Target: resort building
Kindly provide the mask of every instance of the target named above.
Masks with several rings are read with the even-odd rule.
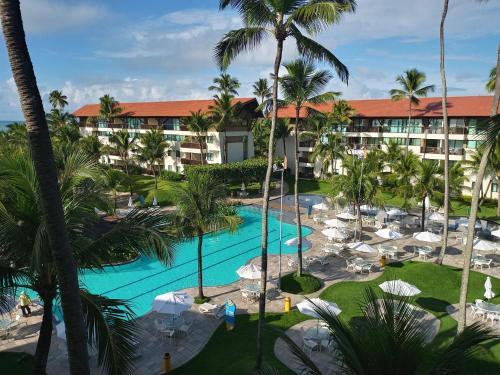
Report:
[[[405,148],[408,139],[408,149],[424,159],[444,160],[444,141],[441,97],[422,98],[418,106],[413,105],[410,124],[408,121],[409,113],[408,100],[394,101],[390,99],[356,100],[348,100],[355,112],[351,124],[339,126],[335,130],[343,135],[346,143],[351,149],[368,150],[375,148],[385,149],[385,145],[392,139]],[[477,127],[481,120],[489,117],[492,105],[492,96],[465,96],[461,97],[448,97],[449,137],[450,163],[467,160],[481,143],[477,135]],[[315,145],[315,140],[301,137],[299,147],[299,166],[301,176],[305,178],[316,177],[320,175],[322,167],[321,162],[309,160]],[[497,198],[499,182],[495,176],[486,176],[483,184],[487,198]],[[293,138],[286,139],[286,148],[289,164],[293,169],[295,161],[293,151]],[[294,108],[289,107],[279,110],[279,118],[290,118],[293,124],[295,113]],[[320,112],[332,112],[332,103],[312,106]],[[464,187],[464,194],[470,194],[475,178],[472,174]],[[283,156],[283,148],[281,142],[277,142],[277,154]],[[342,166],[339,160],[335,173],[341,173]],[[300,117],[306,116],[304,110]]]
[[[199,143],[196,139],[196,133],[189,131],[182,121],[196,111],[208,112],[213,104],[214,100],[188,100],[182,101],[119,103],[122,112],[109,124],[99,116],[100,104],[88,104],[76,110],[73,115],[79,120],[82,135],[97,135],[102,143],[108,144],[110,135],[121,129],[126,129],[131,137],[137,137],[151,129],[158,129],[162,131],[170,146],[164,160],[163,169],[182,173],[185,165],[194,165],[201,164],[201,156]],[[239,98],[232,101],[240,104],[237,121],[223,131],[212,130],[207,133],[203,151],[208,164],[240,161],[254,156],[253,141],[251,129],[252,120],[256,117],[257,100],[253,98]],[[122,162],[118,154],[111,154],[102,161],[119,166]]]

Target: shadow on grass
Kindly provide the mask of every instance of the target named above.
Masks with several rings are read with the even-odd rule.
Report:
[[[450,305],[450,302],[438,299],[431,297],[419,297],[417,298],[416,298],[415,302],[425,309],[428,310],[439,313],[444,313],[448,315],[447,310],[446,312],[446,307]]]

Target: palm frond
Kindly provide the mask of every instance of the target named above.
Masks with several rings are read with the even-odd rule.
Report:
[[[301,373],[311,375],[322,375],[322,372],[320,370],[308,355],[285,333],[281,333],[280,337],[285,343],[297,362],[301,367]]]
[[[478,126],[478,131],[479,129],[478,135],[474,138],[480,140],[485,139],[485,144],[491,146],[492,149],[494,144],[500,143],[500,114],[496,115],[491,117],[481,122]]]
[[[261,27],[247,27],[235,30],[232,30],[225,34],[221,40],[216,45],[214,49],[214,56],[217,64],[220,68],[225,69],[229,66],[234,59],[239,53],[256,48],[261,42],[267,32],[265,28]]]

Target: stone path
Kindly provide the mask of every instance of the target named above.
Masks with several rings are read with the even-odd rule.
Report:
[[[473,317],[471,306],[470,304],[466,304],[466,324],[469,325],[475,322],[480,321],[484,323],[484,324],[493,328],[495,334],[500,335],[500,322],[491,323],[491,321],[486,321],[479,316]],[[449,305],[446,309],[447,313],[454,319],[458,322],[458,315],[459,313],[458,304]]]

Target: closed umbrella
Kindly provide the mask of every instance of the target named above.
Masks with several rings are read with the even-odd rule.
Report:
[[[372,253],[377,251],[373,248],[373,247],[368,244],[361,242],[355,242],[348,245],[349,248],[356,251],[366,253]]]
[[[344,228],[348,227],[348,224],[346,222],[336,219],[329,219],[324,221],[324,224],[328,227]]]
[[[349,238],[347,237],[349,236],[345,233],[341,231],[336,228],[329,228],[328,229],[324,229],[321,233],[327,237],[330,238],[339,239],[341,240]]]
[[[433,221],[442,221],[444,220],[444,216],[437,212],[432,212],[431,214],[427,215],[427,219]]]
[[[374,233],[378,236],[385,239],[390,239],[390,240],[402,238],[403,236],[402,234],[396,231],[394,231],[388,228],[383,228],[385,229],[380,229]]]
[[[156,196],[154,196],[153,199],[152,205],[154,206],[158,206],[158,204]]]
[[[500,237],[500,229],[498,229],[493,231],[492,230],[491,235],[496,237]]]
[[[481,251],[495,251],[496,249],[496,244],[493,242],[485,240],[480,239],[476,239],[473,243],[473,249]]]
[[[455,224],[458,226],[468,226],[468,222],[469,222],[468,218],[460,218],[455,220]],[[482,227],[481,222],[480,220],[476,220],[475,227],[475,229],[481,229]]]
[[[486,299],[491,299],[495,297],[495,293],[492,290],[492,285],[490,277],[488,276],[484,285],[485,289],[485,291],[484,295]]]
[[[431,232],[427,231],[423,232],[418,232],[413,234],[413,238],[423,242],[440,242],[441,240],[441,236]]]
[[[337,215],[337,218],[348,220],[355,220],[358,218],[352,214],[348,212],[344,212]]]
[[[341,311],[337,304],[330,302],[317,298],[313,298],[309,300],[304,300],[296,305],[300,312],[306,315],[319,319],[320,317],[315,310],[318,307],[328,311],[333,314],[337,315],[341,313]]]
[[[183,312],[189,309],[192,305],[194,301],[193,297],[183,292],[170,292],[160,295],[156,296],[153,302],[152,306],[152,310],[160,313],[169,314],[173,314],[178,315]]]
[[[260,279],[261,275],[261,268],[259,265],[251,264],[246,264],[248,265],[241,266],[236,272],[241,278],[248,279]]]
[[[321,203],[315,204],[311,207],[313,207],[313,209],[317,210],[321,210],[325,211],[330,209],[329,208],[328,205],[323,202]]]
[[[295,237],[286,241],[285,242],[286,245],[289,246],[297,246],[298,244],[298,237]],[[303,248],[310,247],[310,242],[303,238],[302,240],[302,244]]]
[[[406,212],[401,210],[397,208],[393,208],[388,211],[387,210],[387,215],[392,216],[403,216],[408,214]]]
[[[128,202],[128,208],[132,208],[134,207],[132,198],[130,195]]]
[[[397,280],[390,280],[383,283],[378,286],[385,292],[395,295],[404,296],[413,296],[422,292],[415,286],[399,279]]]

